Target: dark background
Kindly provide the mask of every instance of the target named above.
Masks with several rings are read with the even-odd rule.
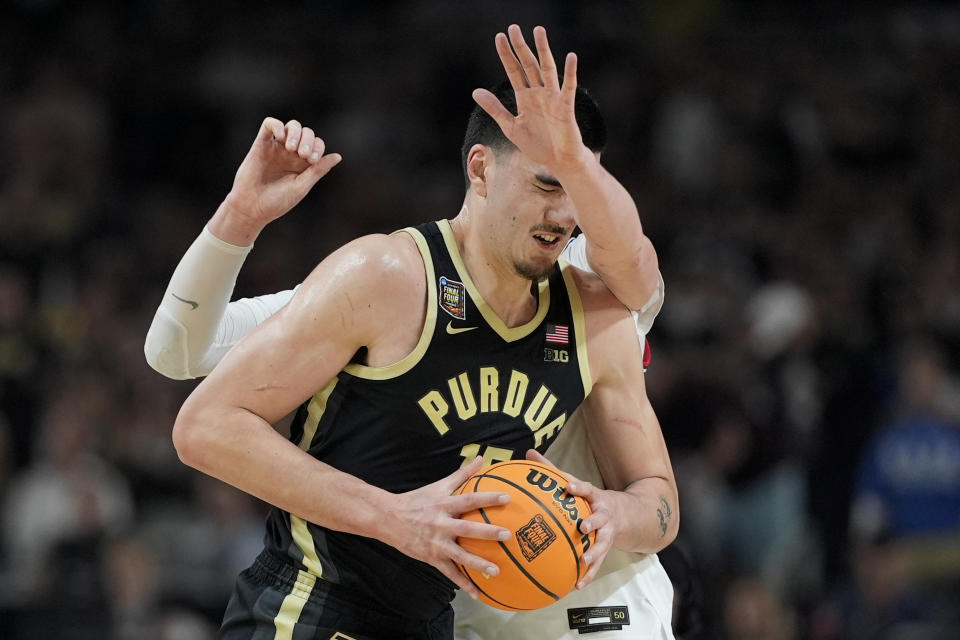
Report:
[[[914,540],[955,540],[960,528],[960,448],[953,448],[960,409],[960,11],[954,3],[774,3],[691,0],[676,2],[282,2],[226,6],[173,0],[125,3],[19,0],[0,8],[0,509],[0,638],[210,638],[236,573],[258,552],[263,505],[180,464],[169,439],[176,411],[195,383],[168,381],[148,368],[142,354],[142,340],[174,266],[221,200],[263,117],[299,118],[345,157],[294,212],[263,233],[237,284],[238,297],[290,288],[331,250],[356,236],[456,214],[464,193],[458,152],[474,87],[495,85],[503,77],[492,36],[512,23],[547,26],[555,55],[577,51],[580,83],[590,88],[606,115],[611,139],[603,163],[631,190],[657,251],[668,294],[650,337],[654,356],[646,380],[677,470],[683,516],[680,540],[663,556],[678,584],[678,638],[956,638],[957,570],[945,560],[935,572],[917,570],[903,550]],[[879,432],[922,414],[946,429],[926,457],[907,447],[900,481],[916,490],[936,468],[937,515],[897,528],[896,505],[870,502],[863,468]]]

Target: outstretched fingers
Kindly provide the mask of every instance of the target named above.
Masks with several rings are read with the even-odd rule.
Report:
[[[524,70],[516,56],[506,34],[501,32],[496,34],[495,39],[495,47],[497,52],[511,85],[515,91],[529,86],[527,80]]]
[[[444,525],[446,541],[442,543],[442,549],[436,549],[444,559],[434,564],[445,576],[475,599],[479,596],[479,590],[460,568],[461,565],[491,576],[499,575],[499,569],[495,564],[482,557],[475,555],[459,544],[459,540],[467,538],[480,540],[503,541],[509,539],[511,532],[506,528],[486,523],[463,519],[461,515],[475,510],[505,504],[510,500],[509,495],[499,492],[466,492],[452,495],[446,499],[444,509],[449,516]],[[437,483],[450,493],[455,491],[482,468],[483,460],[479,456],[470,463]]]
[[[472,94],[474,100],[498,125],[505,135],[509,138],[513,127],[515,117],[500,101],[494,94],[485,89],[475,89]]]
[[[455,582],[476,597],[472,592],[473,585],[467,577],[461,573],[458,565],[470,568],[491,577],[499,575],[499,567],[489,560],[470,552],[459,542],[465,538],[503,542],[508,540],[512,534],[508,529],[490,524],[459,519],[452,521],[449,531],[454,537],[450,539],[445,554],[457,575],[458,579],[448,575]],[[466,494],[455,498],[465,498]]]
[[[565,57],[564,72],[564,78],[561,92],[565,100],[571,104],[574,102],[577,85],[577,57],[575,53],[571,52]]]
[[[499,568],[490,561],[481,557],[468,552],[462,547],[458,545],[454,545],[454,549],[450,553],[450,559],[456,565],[461,565],[475,570],[491,577],[495,576],[499,574]]]
[[[550,49],[545,28],[541,26],[536,26],[533,31],[534,39],[539,60],[539,66],[544,86],[552,88],[559,88],[559,83],[558,72],[554,57]]]
[[[457,517],[465,513],[479,509],[507,504],[510,500],[510,495],[502,492],[486,491],[480,492],[466,491],[459,495],[451,496],[447,504],[449,505],[447,510],[450,515]]]
[[[541,72],[540,64],[533,52],[527,44],[523,36],[522,31],[518,25],[513,24],[508,27],[508,33],[509,39],[517,58],[522,66],[522,68],[527,80],[527,86],[532,87],[544,86],[544,81]]]

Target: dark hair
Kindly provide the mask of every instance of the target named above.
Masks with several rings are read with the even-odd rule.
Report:
[[[475,105],[469,117],[461,151],[461,161],[466,185],[469,189],[469,180],[467,176],[467,159],[469,151],[474,144],[483,144],[497,152],[514,146],[505,136],[497,123],[479,105]],[[574,107],[576,119],[584,145],[595,152],[602,152],[607,142],[607,133],[606,126],[598,105],[585,87],[577,86]],[[517,111],[515,92],[508,81],[504,81],[490,90],[510,112],[516,115]]]

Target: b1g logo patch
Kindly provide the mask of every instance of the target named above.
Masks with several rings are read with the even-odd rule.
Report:
[[[465,319],[465,300],[466,294],[464,285],[460,282],[449,279],[445,276],[439,277],[439,288],[438,297],[441,308],[454,318],[462,320]]]
[[[548,348],[544,348],[544,362],[552,362],[565,363],[569,362],[569,354],[567,350]]]
[[[537,514],[532,520],[518,530],[515,534],[519,545],[524,556],[528,562],[533,560],[539,555],[551,544],[556,540],[556,534],[545,521],[542,515]]]

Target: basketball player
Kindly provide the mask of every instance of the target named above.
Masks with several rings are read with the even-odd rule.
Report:
[[[453,560],[483,569],[490,563],[466,554],[454,541],[457,536],[496,537],[498,528],[467,524],[455,517],[481,503],[494,504],[498,496],[450,497],[448,493],[479,468],[478,452],[488,462],[521,454],[525,447],[494,446],[527,440],[543,450],[593,381],[591,437],[614,493],[575,481],[569,489],[590,499],[597,512],[583,523],[599,535],[578,597],[586,596],[610,545],[655,552],[676,535],[676,491],[659,428],[644,394],[633,322],[595,277],[552,265],[575,220],[603,238],[603,226],[626,209],[637,235],[609,226],[641,248],[644,241],[632,202],[590,153],[568,153],[579,141],[583,122],[574,117],[575,58],[568,59],[562,90],[542,29],[535,30],[540,64],[512,26],[509,40],[498,34],[497,47],[520,104],[516,119],[489,92],[476,92],[477,103],[494,117],[517,149],[497,149],[497,140],[465,146],[469,191],[459,217],[390,236],[361,238],[324,261],[284,307],[290,293],[235,304],[228,314],[253,312],[248,327],[282,306],[282,310],[231,353],[185,404],[174,431],[179,451],[186,461],[288,510],[271,513],[268,551],[240,579],[223,626],[226,637],[251,637],[258,618],[278,631],[312,627],[355,637],[448,637],[448,618],[435,576],[437,571],[474,596],[475,590],[452,565]],[[235,338],[227,335],[199,361],[189,355],[207,352],[247,247],[263,226],[292,207],[338,160],[309,129],[268,119],[238,174],[232,192],[179,266],[147,339],[148,360],[172,378],[205,374]],[[502,350],[544,330],[569,349],[544,348],[543,332],[533,341],[543,375],[486,367],[472,382],[487,391],[472,399],[469,372],[428,383],[449,388],[448,398],[435,388],[425,395],[399,387],[422,412],[403,406],[397,416],[423,423],[413,428],[371,413],[372,407],[347,409],[366,389],[386,381],[416,380],[418,366],[457,351],[471,354],[464,362],[476,361],[477,343]],[[634,625],[657,624],[656,637],[669,637],[669,585],[653,554],[633,565],[609,555],[601,578],[617,589],[645,574],[645,611],[632,612]],[[520,424],[486,442],[466,442],[454,432],[492,428],[472,425],[487,410],[497,425],[524,409],[518,381],[539,389],[546,401],[531,401]],[[294,441],[331,467],[278,439],[268,424],[318,388],[294,425]],[[596,247],[580,239],[567,248],[568,254],[623,265],[624,246]],[[558,152],[542,142],[551,135],[545,114],[566,104]],[[407,537],[382,525],[381,520],[402,528],[409,505],[419,515],[428,514]],[[645,293],[650,321],[659,307],[659,282],[653,257],[654,281]],[[362,437],[379,418],[399,445]],[[407,478],[385,477],[368,468],[384,456]],[[613,267],[608,285],[629,282],[624,292],[637,295],[637,279]],[[505,209],[523,217],[520,234],[492,214]],[[587,447],[586,430],[571,421],[563,436]],[[410,290],[418,304],[388,300],[396,290]],[[579,475],[600,477],[580,452]],[[333,487],[370,502],[363,504],[329,493]],[[512,242],[512,266],[495,249]],[[580,376],[553,374],[560,361]],[[456,334],[469,331],[472,339],[457,350]],[[378,613],[362,602],[371,595],[382,602]],[[471,618],[503,614],[483,606]],[[583,604],[605,604],[599,590]],[[547,405],[568,408],[557,421]],[[410,592],[397,595],[382,587],[393,584]],[[402,558],[391,546],[434,567]],[[416,457],[410,447],[437,447]],[[395,493],[388,494],[362,482],[363,478]],[[546,277],[532,294],[528,281]],[[536,612],[512,616],[514,620],[532,620]],[[367,391],[376,403],[392,397]],[[336,337],[323,331],[340,321]],[[537,634],[561,637],[541,626]],[[430,467],[446,465],[447,477]],[[633,351],[632,366],[620,353]],[[425,531],[437,539],[424,546]],[[494,637],[490,626],[477,637]]]

